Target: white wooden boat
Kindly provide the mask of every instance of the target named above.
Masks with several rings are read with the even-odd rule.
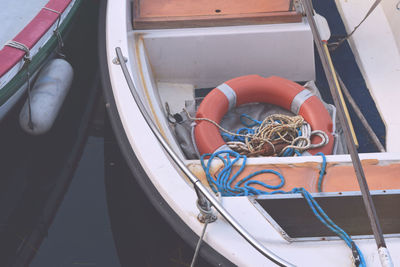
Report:
[[[279,265],[286,266],[351,266],[356,256],[336,234],[331,234],[314,216],[301,194],[275,194],[240,196],[216,196],[207,181],[200,160],[188,158],[179,145],[173,127],[169,122],[164,102],[168,102],[173,113],[181,111],[186,100],[192,100],[197,89],[216,87],[236,77],[252,74],[268,77],[274,75],[298,82],[317,80],[322,67],[315,63],[312,19],[303,14],[305,2],[279,1],[255,1],[241,5],[236,1],[197,2],[187,6],[171,1],[134,1],[117,0],[108,2],[104,24],[105,39],[101,46],[103,54],[103,80],[106,103],[120,146],[133,173],[151,201],[185,240],[195,248],[205,226],[199,218],[198,196],[202,209],[211,203],[217,220],[208,223],[199,253],[214,265],[263,266]],[[338,225],[344,228],[354,240],[363,255],[365,265],[370,266],[389,266],[400,264],[400,239],[399,218],[396,211],[399,195],[400,143],[397,138],[399,119],[396,115],[400,90],[400,35],[396,27],[400,21],[399,1],[389,0],[379,4],[349,39],[352,63],[345,62],[345,67],[354,64],[359,71],[359,76],[350,71],[344,82],[362,78],[365,88],[361,94],[371,94],[367,110],[377,109],[378,118],[367,118],[371,122],[383,120],[387,153],[372,148],[373,153],[359,153],[384,234],[386,246],[382,247],[376,234],[374,239],[361,199],[361,194],[352,165],[353,156],[346,154],[327,155],[327,167],[322,192],[318,193],[317,186],[320,166],[323,160],[320,156],[283,157],[254,157],[247,160],[246,170],[250,172],[262,169],[278,170],[286,179],[286,183],[280,190],[289,191],[294,187],[305,187]],[[328,24],[319,16],[313,16],[322,39],[328,40],[337,25],[332,20],[333,15],[349,33],[363,19],[375,1],[356,0],[352,1],[339,0],[334,3],[315,2],[317,12],[327,16]],[[211,175],[215,177],[222,166],[220,162],[211,166]],[[262,181],[277,184],[280,179],[268,177]],[[340,60],[334,60],[335,66],[340,65]],[[357,99],[360,105],[367,99]],[[356,132],[363,131],[356,127]]]
[[[36,75],[49,58],[53,57],[63,43],[62,39],[70,25],[75,14],[81,2],[78,0],[39,0],[35,1],[7,1],[3,3],[0,12],[0,16],[2,19],[2,26],[0,30],[0,118],[1,121],[8,112],[18,101],[26,91],[28,86],[28,78],[31,82],[32,87]]]

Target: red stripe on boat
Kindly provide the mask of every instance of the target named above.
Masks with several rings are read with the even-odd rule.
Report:
[[[25,44],[31,50],[35,45],[57,20],[59,15],[56,13],[46,9],[42,9],[34,18],[13,40]],[[24,52],[18,49],[7,46],[4,46],[0,51],[0,78],[5,74],[22,59],[25,54]],[[44,6],[59,12],[63,13],[68,6],[72,0],[51,0]]]

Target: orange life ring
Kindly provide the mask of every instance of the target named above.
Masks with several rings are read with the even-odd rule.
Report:
[[[333,124],[330,116],[320,99],[299,84],[283,78],[274,76],[268,78],[264,78],[257,75],[249,75],[232,79],[212,90],[204,99],[200,105],[196,115],[197,118],[207,118],[219,123],[228,110],[232,108],[243,104],[257,102],[270,103],[291,111],[302,116],[310,125],[313,130],[322,130],[329,136],[329,142],[324,146],[306,151],[313,155],[319,152],[326,154],[332,154],[334,140],[332,133]],[[196,145],[200,154],[211,153],[221,150],[229,149],[222,138],[218,128],[210,122],[204,121],[198,121],[194,129],[194,133]],[[321,137],[314,135],[311,140],[314,145],[322,141]]]

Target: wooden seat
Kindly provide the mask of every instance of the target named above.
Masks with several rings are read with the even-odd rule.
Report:
[[[241,179],[254,172],[265,169],[272,169],[282,174],[285,179],[285,185],[279,190],[289,191],[296,187],[303,187],[310,192],[317,192],[317,188],[320,166],[318,163],[308,162],[310,163],[301,163],[288,165],[282,164],[272,164],[248,165],[238,177],[235,182],[232,183],[232,187]],[[380,165],[378,160],[371,159],[369,160],[363,160],[362,163],[368,185],[370,190],[381,190],[400,189],[400,163],[395,163]],[[353,165],[341,165],[333,162],[327,163],[326,174],[323,179],[322,188],[322,192],[335,192],[356,191],[360,190],[354,170]],[[267,184],[276,185],[280,183],[280,179],[275,174],[262,174],[253,179],[263,182]],[[188,165],[191,170],[201,181],[204,185],[208,185],[208,181],[202,168],[200,165]],[[214,168],[210,175],[216,176],[218,172],[223,166],[221,161],[220,167]],[[250,185],[260,190],[273,191],[265,188],[260,185]],[[238,172],[240,166],[233,166],[232,173]]]
[[[133,13],[134,15],[133,24],[135,29],[153,29],[174,28],[197,27],[227,26],[278,23],[292,23],[301,21],[301,15],[294,10],[293,0],[229,0],[231,1],[223,0],[135,0]]]

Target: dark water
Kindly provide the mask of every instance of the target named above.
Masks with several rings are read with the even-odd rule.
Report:
[[[18,125],[18,115],[23,101],[16,107],[2,124],[0,134],[2,177],[0,181],[0,266],[25,266],[29,264],[34,267],[61,266],[189,266],[193,252],[185,243],[169,226],[153,207],[134,180],[121,154],[107,119],[102,98],[98,66],[98,23],[99,1],[85,0],[66,39],[64,52],[72,65],[75,73],[73,85],[52,130],[43,136],[31,136],[23,132]],[[196,266],[207,266],[201,258]]]
[[[104,174],[104,138],[91,136],[86,143],[80,162],[76,170],[71,184],[52,225],[49,230],[48,235],[30,266],[119,266],[119,262],[114,243],[108,215],[107,204],[105,195]]]
[[[0,126],[0,158],[2,173],[0,181],[0,266],[26,266],[32,259],[31,266],[120,266],[113,239],[109,221],[105,190],[104,163],[104,139],[102,129],[104,117],[98,69],[97,40],[98,1],[86,0],[82,5],[66,38],[63,52],[74,69],[74,80],[67,98],[51,131],[41,136],[31,136],[23,132],[18,125],[18,115],[24,100],[19,103]]]

